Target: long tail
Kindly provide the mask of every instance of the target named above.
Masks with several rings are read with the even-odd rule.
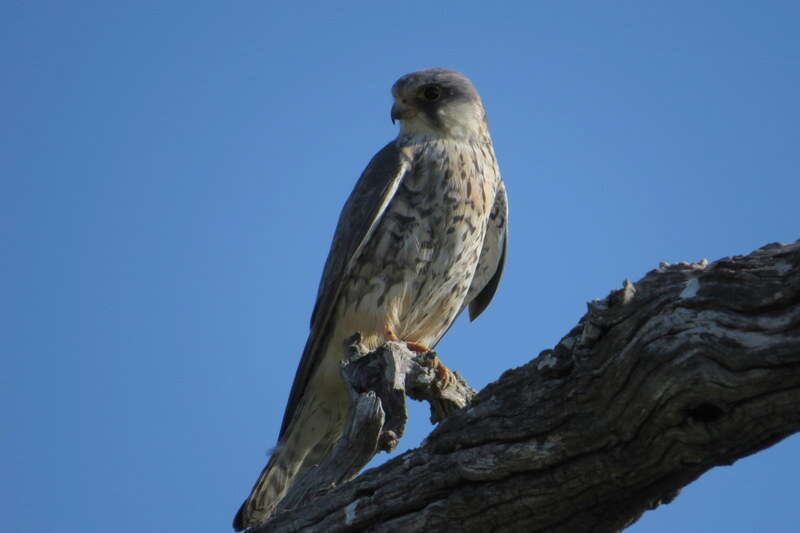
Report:
[[[237,532],[266,522],[299,474],[322,461],[341,435],[347,408],[347,396],[341,379],[339,363],[341,342],[336,342],[336,349],[324,355],[320,367],[307,385],[302,398],[268,463],[262,471],[249,496],[242,505],[234,518],[233,527]]]
[[[303,462],[304,457],[298,457],[291,446],[279,445],[273,453],[268,463],[261,473],[252,490],[250,495],[241,506],[234,519],[233,526],[236,531],[241,531],[247,528],[260,524],[268,518],[287,491]]]
[[[269,518],[296,478],[309,467],[321,462],[341,435],[346,409],[346,401],[342,401],[344,390],[337,390],[338,394],[330,394],[325,397],[327,403],[321,407],[313,392],[298,412],[256,482],[249,496],[242,505],[234,518],[233,527],[237,532],[260,524]]]

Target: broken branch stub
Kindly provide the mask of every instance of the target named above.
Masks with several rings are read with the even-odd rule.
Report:
[[[342,374],[348,396],[348,414],[343,433],[331,452],[322,463],[310,468],[300,476],[277,508],[278,512],[296,507],[355,477],[362,468],[380,451],[391,452],[396,448],[403,434],[408,417],[405,396],[430,402],[432,423],[438,422],[469,403],[476,393],[457,372],[452,373],[450,379],[442,379],[437,370],[440,364],[433,351],[415,355],[402,342],[388,342],[368,354],[361,344],[361,335],[356,333],[345,341],[346,356],[342,363]],[[262,526],[253,531],[261,531]]]
[[[481,391],[469,405],[441,423],[422,445],[297,508],[277,515],[258,532],[421,532],[460,531],[465,533],[552,531],[571,533],[620,531],[637,520],[643,512],[673,500],[680,489],[716,465],[728,465],[800,431],[800,242],[768,245],[748,255],[725,258],[714,262],[663,264],[639,280],[590,305],[587,313],[557,344],[523,366],[508,371]]]

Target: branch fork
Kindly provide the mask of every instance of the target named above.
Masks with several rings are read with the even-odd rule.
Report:
[[[345,355],[341,370],[348,394],[348,414],[343,435],[325,461],[311,469],[296,481],[278,507],[277,512],[294,508],[311,500],[354,478],[379,451],[394,452],[403,434],[408,417],[405,399],[406,395],[416,400],[430,402],[431,422],[436,423],[469,404],[476,393],[456,371],[444,378],[437,370],[441,365],[435,352],[413,353],[401,342],[391,340],[369,354],[361,343],[361,333],[356,333],[344,342]],[[262,526],[253,531],[261,531]]]

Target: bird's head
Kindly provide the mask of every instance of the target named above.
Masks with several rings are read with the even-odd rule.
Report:
[[[488,135],[486,114],[479,94],[468,78],[457,72],[450,70],[438,68],[414,72],[401,77],[392,87],[394,102],[391,112],[392,121],[401,120],[400,134],[406,136],[421,136],[470,140],[477,140]]]

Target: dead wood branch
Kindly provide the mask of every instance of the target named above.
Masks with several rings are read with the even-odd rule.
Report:
[[[470,406],[447,417],[418,449],[412,450],[328,492],[278,514],[256,532],[354,532],[527,531],[590,532],[618,531],[637,520],[643,512],[673,499],[680,489],[714,466],[726,465],[769,446],[800,430],[800,243],[768,246],[746,256],[727,258],[711,263],[665,265],[589,306],[587,314],[556,346],[520,368],[510,370],[475,396]],[[381,447],[392,448],[404,425],[404,417],[389,409],[379,432],[368,433]],[[378,393],[359,393],[359,397],[381,397]]]

